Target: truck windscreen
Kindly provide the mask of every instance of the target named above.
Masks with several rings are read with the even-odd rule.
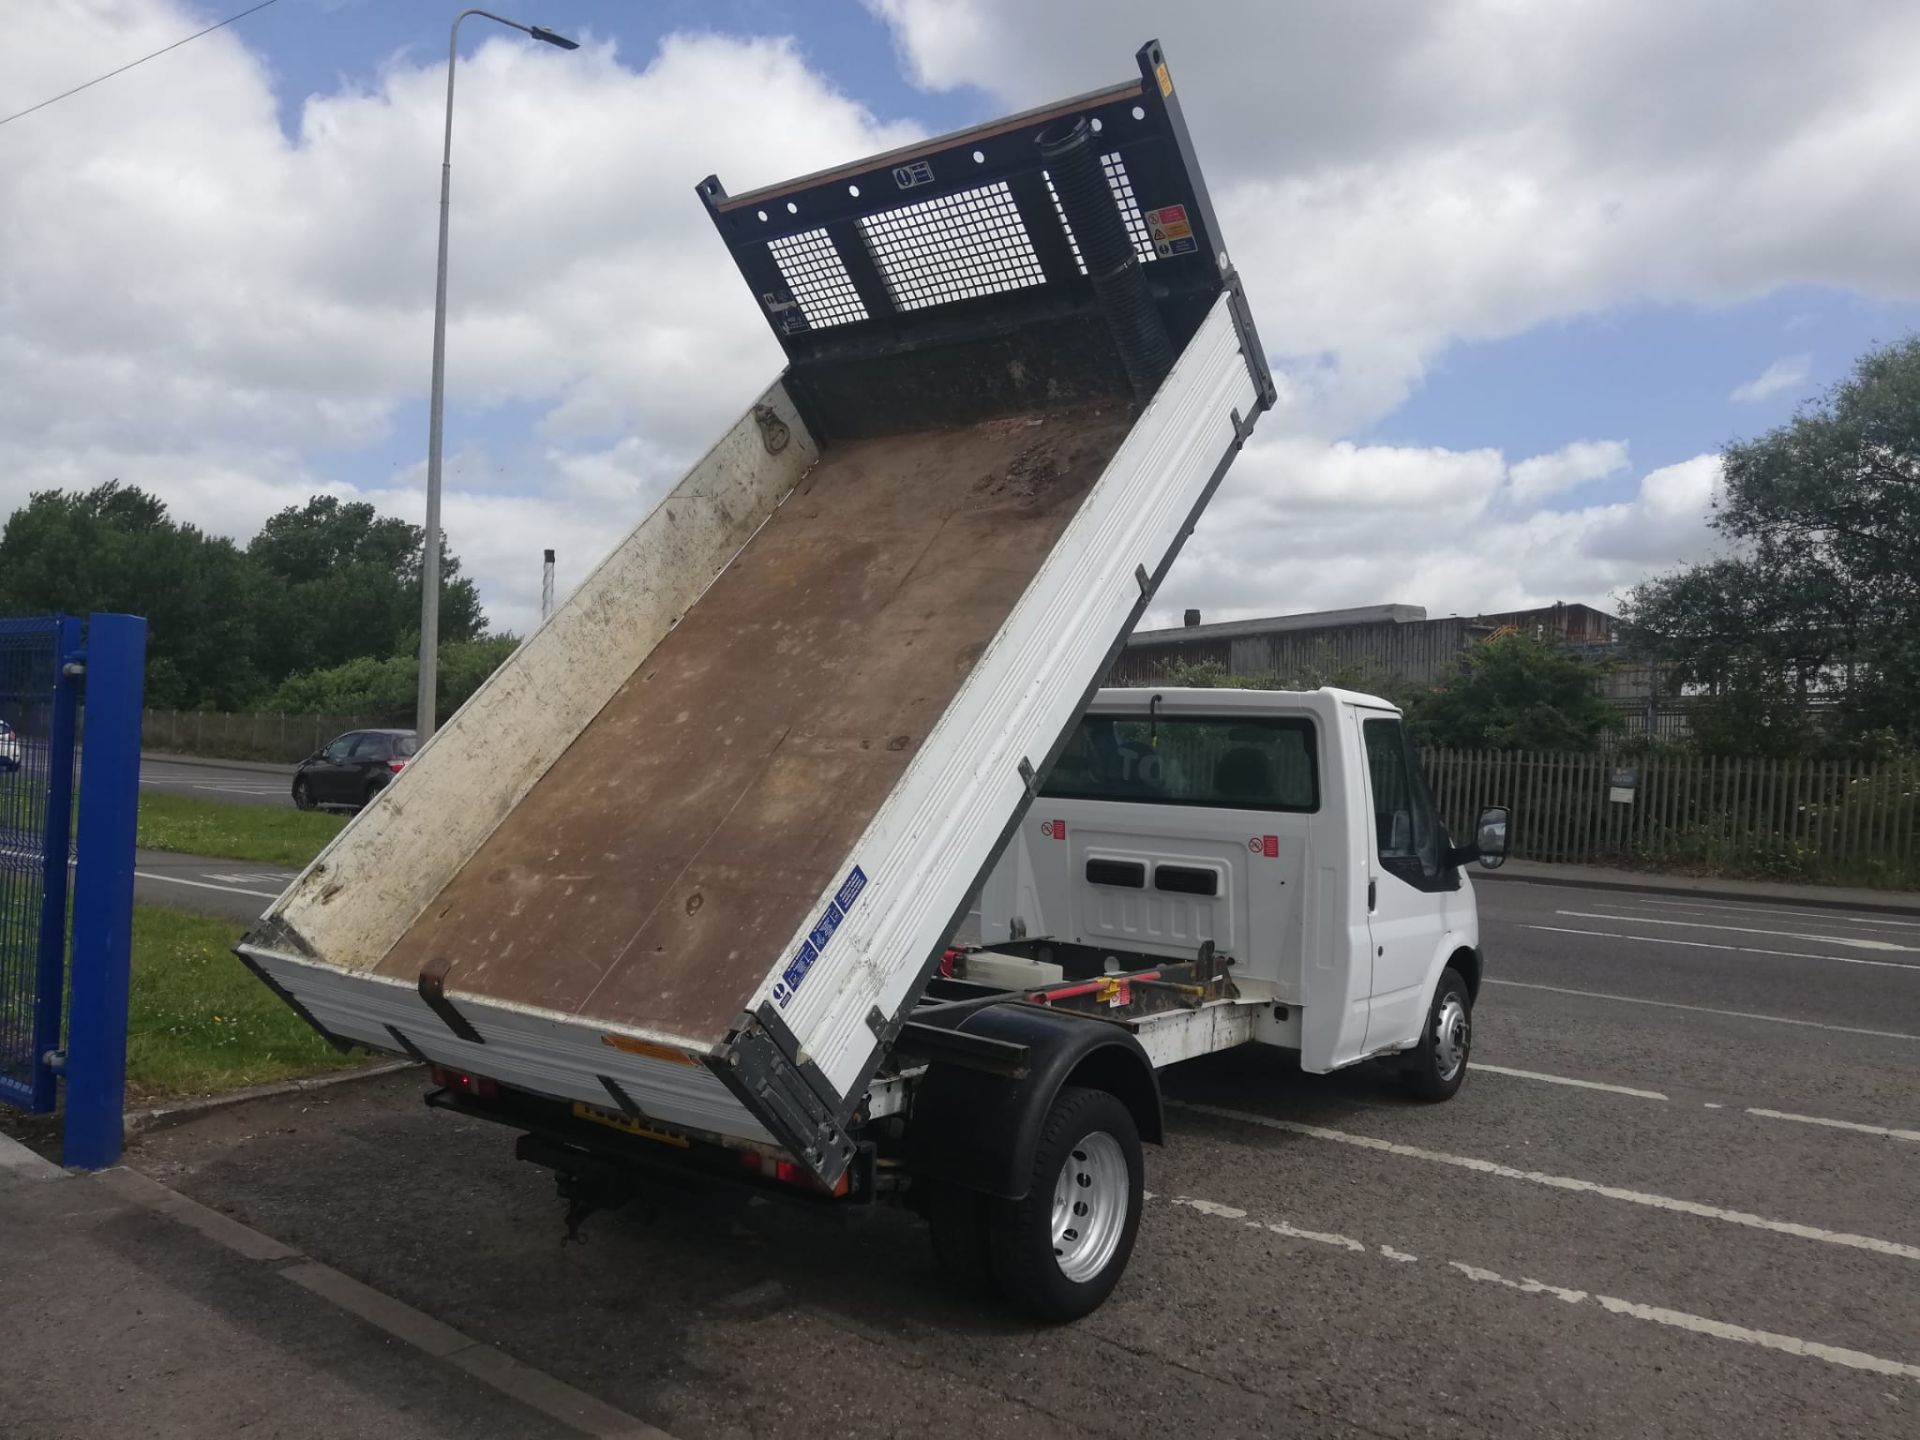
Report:
[[[1042,794],[1049,798],[1169,804],[1221,808],[1314,812],[1319,804],[1316,734],[1311,720],[1304,717],[1135,716],[1092,713],[1083,717],[1044,785]]]

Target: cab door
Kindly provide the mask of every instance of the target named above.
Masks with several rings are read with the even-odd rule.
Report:
[[[1370,1053],[1411,1043],[1419,1037],[1429,1004],[1434,962],[1447,936],[1450,893],[1460,889],[1459,871],[1448,863],[1448,843],[1400,716],[1386,712],[1357,710],[1353,713],[1366,759],[1369,833],[1368,923],[1375,954],[1365,1047]]]

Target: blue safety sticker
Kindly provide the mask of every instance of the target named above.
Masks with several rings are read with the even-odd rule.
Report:
[[[856,864],[828,903],[820,919],[788,962],[772,992],[776,1004],[784,1008],[837,930],[853,904],[863,892],[868,882],[863,870]]]
[[[843,912],[849,911],[854,902],[866,887],[867,879],[862,869],[856,865],[850,872],[847,878],[836,894],[834,899]]]

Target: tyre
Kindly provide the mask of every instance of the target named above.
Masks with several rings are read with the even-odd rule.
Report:
[[[370,782],[365,789],[361,803],[361,809],[371,804],[385,788],[385,784],[381,782]]]
[[[298,810],[309,811],[315,809],[317,803],[314,799],[309,785],[305,777],[297,777],[293,783],[292,792],[293,802]]]
[[[930,1190],[927,1213],[934,1254],[941,1269],[961,1292],[980,1299],[997,1294],[992,1268],[989,1233],[990,1210],[988,1197],[962,1187],[935,1181]]]
[[[1402,1073],[1402,1083],[1411,1094],[1422,1100],[1436,1102],[1452,1098],[1464,1081],[1470,1057],[1472,997],[1461,974],[1449,966],[1441,973],[1418,1046],[1408,1052]]]
[[[990,1201],[989,1240],[993,1274],[1003,1295],[1037,1319],[1054,1322],[1076,1319],[1096,1309],[1118,1284],[1134,1246],[1142,1208],[1144,1167],[1137,1127],[1127,1106],[1108,1092],[1067,1086],[1058,1095],[1040,1131],[1029,1192],[1021,1201]]]

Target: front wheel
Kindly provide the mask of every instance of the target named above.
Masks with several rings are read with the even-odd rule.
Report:
[[[1450,1099],[1459,1090],[1467,1071],[1471,1046],[1471,995],[1461,974],[1449,966],[1441,974],[1419,1043],[1407,1056],[1401,1078],[1409,1092],[1419,1099],[1436,1102]]]
[[[292,798],[297,810],[310,811],[316,808],[316,803],[307,780],[302,776],[293,781]]]
[[[1039,1319],[1058,1322],[1080,1318],[1097,1308],[1118,1284],[1135,1242],[1143,1201],[1144,1162],[1137,1128],[1128,1107],[1108,1092],[1071,1086],[1061,1089],[1041,1130],[1028,1195],[1017,1201],[993,1201],[989,1239],[994,1277],[1007,1298]]]

